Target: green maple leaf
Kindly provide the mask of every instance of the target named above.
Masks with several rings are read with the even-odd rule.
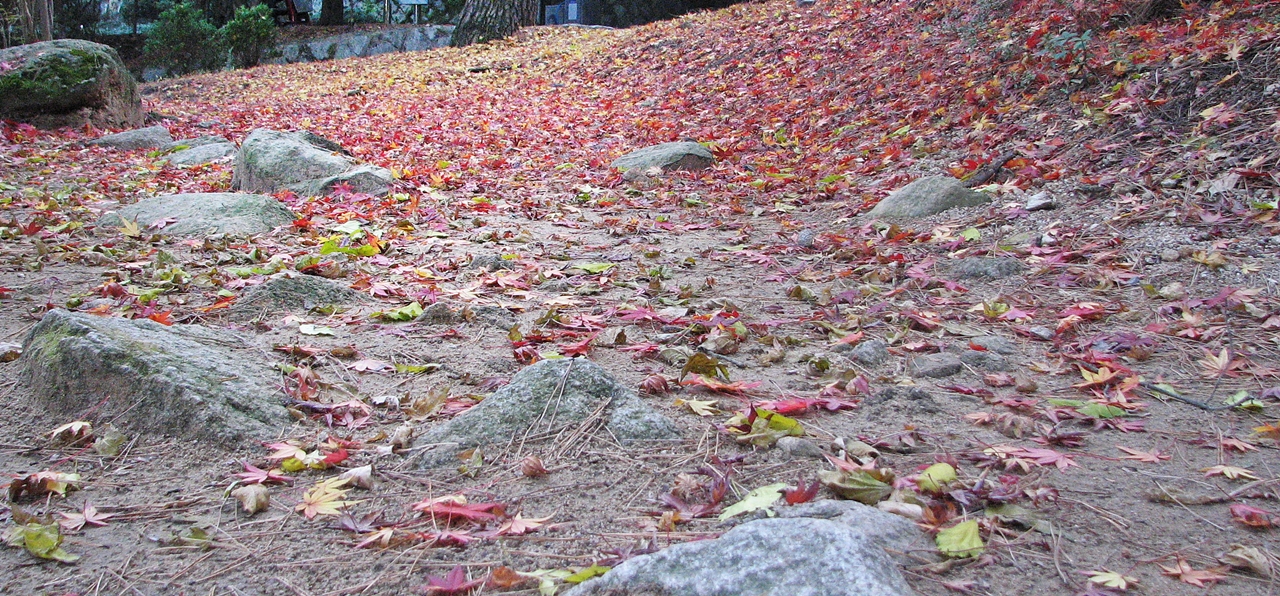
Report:
[[[981,554],[984,549],[984,544],[980,536],[978,523],[974,520],[969,520],[940,531],[936,537],[936,543],[939,549],[944,555],[956,558],[975,557]]]

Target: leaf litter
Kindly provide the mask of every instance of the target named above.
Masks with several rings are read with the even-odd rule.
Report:
[[[1277,298],[1275,109],[1257,101],[1276,77],[1275,7],[1269,3],[1203,2],[1140,18],[1122,3],[1011,3],[1001,12],[982,2],[878,3],[838,0],[811,11],[772,0],[621,31],[540,28],[482,47],[196,76],[151,84],[146,100],[176,137],[215,133],[237,139],[258,125],[313,130],[397,174],[397,189],[385,200],[338,188],[327,197],[278,196],[300,217],[291,230],[255,238],[171,239],[148,221],[89,233],[98,212],[156,194],[225,190],[229,164],[176,169],[147,154],[80,148],[101,130],[42,131],[0,123],[6,178],[0,187],[1,331],[16,337],[47,308],[74,307],[97,315],[216,325],[244,290],[286,270],[331,278],[376,300],[372,307],[316,307],[245,328],[284,371],[282,396],[301,422],[284,437],[261,437],[272,452],[244,452],[130,434],[87,412],[64,419],[33,407],[15,382],[5,417],[6,561],[84,556],[125,571],[114,589],[172,574],[173,565],[125,566],[147,548],[181,563],[177,582],[189,589],[271,583],[311,590],[501,591],[532,583],[547,591],[604,573],[618,558],[722,532],[717,516],[817,498],[851,498],[915,519],[951,560],[911,580],[922,594],[984,584],[993,593],[1102,593],[1122,591],[1265,593],[1277,487],[1266,460],[1276,450],[1280,309]],[[463,412],[534,360],[585,355],[603,364],[682,425],[682,437],[659,450],[628,451],[595,434],[570,450],[474,451],[459,469],[425,472],[406,465],[417,431]],[[975,180],[1008,149],[1015,155],[977,185],[993,204],[908,223],[870,222],[863,214],[891,191],[927,174]],[[687,137],[706,142],[719,161],[711,170],[625,179],[606,165],[627,149]],[[1009,279],[948,279],[941,263],[990,256],[1019,259],[1027,271]],[[971,369],[939,381],[909,377],[909,359],[954,349]],[[828,459],[800,460],[773,446],[786,437],[816,444]],[[21,592],[54,580],[55,568],[22,566]],[[888,346],[884,365],[850,359],[873,338]],[[1070,209],[1028,211],[1025,199],[1042,191]],[[418,320],[437,302],[459,306],[442,324]],[[516,326],[485,325],[485,308],[508,312]],[[691,46],[689,29],[733,52]],[[230,543],[273,554],[241,562]],[[981,335],[1005,337],[1013,349],[986,348]],[[1050,561],[1056,572],[1029,571],[1024,560]],[[468,72],[474,64],[502,61],[513,68]],[[914,386],[932,398],[884,396]]]

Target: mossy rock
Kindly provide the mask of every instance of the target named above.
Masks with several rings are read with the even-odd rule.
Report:
[[[275,436],[292,422],[282,404],[270,364],[240,336],[195,325],[165,326],[146,319],[132,320],[52,310],[26,336],[21,359],[23,381],[31,387],[37,399],[53,411],[75,415],[93,411],[94,420],[110,420],[133,431],[247,445]]]
[[[83,40],[64,39],[12,47],[0,50],[0,63],[6,63],[14,68],[0,72],[0,118],[30,123],[43,128],[89,124],[101,127],[132,128],[142,124],[144,115],[136,82],[112,47]]]

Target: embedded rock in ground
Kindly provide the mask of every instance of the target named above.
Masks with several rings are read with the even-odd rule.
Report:
[[[711,166],[715,158],[707,148],[695,141],[664,143],[647,147],[633,151],[614,160],[611,164],[613,168],[624,171],[633,170],[646,171],[652,168],[658,168],[664,171],[679,170],[699,170]]]
[[[392,179],[391,173],[383,168],[366,164],[362,164],[342,173],[327,177],[309,180],[285,186],[301,196],[323,196],[331,192],[336,185],[344,184],[352,187],[350,192],[374,195],[384,195],[388,193]]]
[[[913,376],[919,377],[940,378],[949,376],[959,373],[963,368],[961,360],[955,355],[947,353],[940,353],[917,356],[911,363],[910,368]]]
[[[203,144],[171,153],[165,157],[173,166],[192,166],[205,164],[232,156],[236,154],[237,148],[234,143],[225,142],[221,143]]]
[[[911,414],[932,413],[937,413],[940,409],[934,397],[928,392],[918,387],[907,387],[891,386],[882,390],[867,400],[869,406],[879,405],[894,401],[893,410],[904,410]]]
[[[866,366],[877,366],[887,361],[890,357],[887,343],[879,339],[873,339],[860,343],[852,349],[852,356],[860,363]]]
[[[227,143],[232,142],[224,137],[216,135],[203,135],[205,136],[175,140],[159,148],[163,151],[180,151],[207,145]]]
[[[114,420],[116,424],[136,431],[222,442],[247,442],[272,438],[292,420],[280,402],[276,380],[262,354],[238,336],[195,325],[165,326],[147,319],[131,320],[52,310],[28,334],[24,342],[22,378],[51,410],[74,416],[91,415],[93,420]]]
[[[584,358],[542,360],[520,371],[504,386],[475,406],[447,422],[433,428],[419,438],[418,444],[437,446],[422,455],[423,466],[432,466],[454,461],[456,452],[478,446],[505,446],[513,440],[566,430],[572,432],[584,424],[592,424],[590,418],[601,408],[598,421],[605,428],[587,432],[603,432],[622,441],[676,439],[680,436],[672,422],[642,401],[634,390],[621,384],[602,367]]]
[[[291,188],[302,194],[323,194],[336,184],[345,182],[355,187],[355,192],[377,195],[387,194],[392,177],[390,172],[382,168],[362,164],[343,150],[340,145],[309,132],[283,132],[257,128],[244,140],[236,156],[232,185],[234,189],[252,192],[274,192],[283,188]]]
[[[135,222],[144,229],[157,222],[175,220],[160,227],[160,233],[179,236],[196,236],[215,233],[250,235],[268,232],[277,227],[291,224],[297,217],[277,200],[269,196],[234,193],[191,193],[148,198],[105,215],[96,222],[99,228],[122,225],[122,218]]]
[[[892,193],[878,204],[867,214],[872,217],[887,219],[909,219],[920,218],[939,213],[957,207],[968,207],[982,205],[992,201],[989,196],[966,188],[959,180],[948,176],[934,176],[919,179]]]
[[[173,138],[165,127],[157,125],[103,136],[89,142],[90,145],[109,147],[122,150],[151,149],[159,148],[172,142]]]
[[[885,551],[910,552],[929,544],[910,520],[850,502],[821,501],[804,506],[778,509],[779,518],[760,519],[740,524],[719,538],[683,543],[655,553],[630,558],[599,578],[590,580],[567,592],[566,596],[739,596],[829,596],[833,595],[898,596],[914,594],[898,568],[905,556],[897,560]]]
[[[995,280],[1019,274],[1027,268],[1019,259],[1003,257],[969,257],[960,259],[950,264],[946,270],[946,275],[955,278],[971,278]]]
[[[960,354],[960,359],[962,363],[976,369],[987,371],[1005,371],[1013,369],[1007,359],[999,353],[987,351],[967,350]]]
[[[87,123],[100,127],[134,127],[143,124],[144,115],[136,82],[112,47],[83,40],[63,39],[0,49],[0,64],[8,65],[0,71],[0,120],[9,119],[45,128],[68,126],[77,127]]]
[[[968,341],[972,344],[989,351],[1004,355],[1011,355],[1017,352],[1016,346],[1010,339],[995,335],[986,335],[972,338]]]
[[[324,278],[308,275],[295,274],[286,276],[275,277],[261,284],[249,288],[229,309],[232,315],[255,315],[265,312],[272,313],[287,312],[304,313],[321,306],[344,305],[355,304],[368,301],[366,296],[341,284]]]

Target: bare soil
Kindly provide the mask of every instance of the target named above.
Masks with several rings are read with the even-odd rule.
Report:
[[[758,485],[813,480],[830,463],[740,444],[722,426],[731,412],[761,401],[839,396],[858,408],[796,414],[810,440],[829,451],[835,438],[857,438],[880,449],[880,464],[905,477],[939,460],[955,464],[963,486],[1000,481],[1045,522],[1039,530],[984,520],[985,555],[904,570],[920,594],[1064,594],[1085,592],[1090,574],[1107,569],[1137,579],[1136,594],[1276,594],[1276,577],[1224,566],[1220,558],[1239,544],[1278,554],[1274,529],[1246,527],[1230,515],[1233,502],[1278,511],[1277,435],[1254,430],[1276,424],[1274,393],[1259,410],[1206,410],[1140,387],[1120,396],[1135,404],[1121,425],[1064,416],[1046,399],[1095,399],[1080,371],[1108,363],[1215,407],[1241,390],[1256,398],[1276,386],[1280,355],[1280,239],[1273,225],[1200,218],[1195,194],[1061,180],[1027,190],[1004,187],[990,207],[959,210],[892,228],[871,225],[859,195],[813,192],[779,200],[698,198],[706,174],[682,172],[626,185],[600,165],[514,182],[432,183],[403,171],[423,164],[394,157],[412,142],[366,124],[393,90],[359,87],[345,69],[385,73],[392,57],[358,61],[188,78],[152,85],[148,101],[177,135],[218,133],[237,139],[251,127],[279,120],[284,112],[231,103],[306,75],[315,94],[284,102],[350,102],[351,110],[313,126],[366,158],[402,169],[404,199],[280,197],[312,224],[254,238],[183,239],[85,228],[26,234],[19,228],[33,221],[90,223],[102,211],[150,194],[227,188],[230,163],[180,170],[142,152],[122,154],[81,144],[98,131],[44,134],[5,128],[3,218],[12,221],[0,243],[0,342],[19,342],[44,312],[97,300],[112,280],[138,291],[156,285],[150,264],[165,250],[198,282],[168,287],[157,302],[173,323],[231,327],[274,356],[268,364],[306,366],[318,375],[320,404],[358,399],[370,405],[370,419],[344,426],[308,416],[263,442],[351,440],[350,457],[335,469],[298,472],[294,483],[270,488],[271,508],[250,517],[228,493],[244,461],[268,469],[270,449],[134,434],[117,457],[54,443],[49,431],[74,419],[106,424],[91,412],[53,413],[21,382],[21,360],[0,365],[0,474],[18,477],[46,470],[81,474],[78,490],[0,506],[0,521],[10,525],[12,504],[35,514],[75,513],[87,503],[112,516],[106,525],[67,533],[64,549],[82,558],[71,565],[38,559],[19,548],[0,548],[0,594],[410,594],[460,564],[476,579],[503,565],[523,572],[584,567],[726,531],[713,515],[665,527],[658,498],[699,467],[734,460],[730,503]],[[668,444],[626,447],[600,431],[567,447],[552,437],[518,448],[494,445],[479,470],[417,469],[412,448],[393,450],[388,438],[406,423],[422,430],[440,419],[412,422],[400,405],[445,386],[458,401],[486,394],[521,368],[508,331],[479,320],[444,326],[380,321],[372,315],[415,300],[438,298],[507,307],[523,332],[561,333],[537,351],[561,350],[646,304],[655,309],[727,298],[751,333],[725,361],[740,391],[715,393],[677,383],[680,366],[618,346],[593,346],[586,355],[631,386],[661,374],[674,390],[645,397],[681,426]],[[316,254],[329,226],[353,219],[384,232],[384,254],[363,260],[330,257],[340,279],[381,301],[334,314],[301,312],[237,321],[216,306],[219,288],[238,293],[264,276],[240,280],[224,270]],[[443,545],[402,535],[388,548],[354,548],[363,537],[336,527],[333,515],[307,520],[294,509],[315,482],[368,463],[374,465],[376,486],[351,492],[351,512],[422,530],[411,504],[454,493],[550,521],[533,533]],[[931,351],[969,351],[970,336],[990,334],[1013,342],[1008,372],[973,368],[940,380],[911,376],[910,361]],[[1001,280],[958,279],[964,290],[910,275],[912,266],[984,254],[1017,257],[1027,271]],[[466,76],[465,67],[537,55],[553,65],[576,32],[563,32],[565,46],[539,38],[489,53],[452,53],[437,82]],[[845,332],[888,341],[892,358],[884,365],[865,368],[838,347]],[[1191,299],[1211,300],[1226,288],[1247,289],[1250,306],[1197,306],[1152,292],[1179,281]],[[873,395],[900,384],[927,390],[934,402],[879,401],[854,388],[853,377],[865,378]],[[1005,446],[1054,449],[1072,464],[997,460],[990,454]],[[647,342],[690,345],[690,325],[640,321]],[[440,365],[422,374],[360,373],[357,360]],[[1181,561],[1223,577],[1200,588],[1161,571]],[[912,175],[940,174],[956,155],[945,152],[915,162]],[[510,254],[511,271],[468,270],[472,257]],[[1017,207],[1038,191],[1054,195],[1057,209],[1027,213]],[[1240,367],[1215,377],[1204,360],[1225,349]],[[725,414],[700,417],[675,399],[715,400]],[[938,498],[936,516],[982,515],[954,500]],[[141,316],[140,309],[118,298],[101,310],[105,316]],[[982,311],[998,303],[1035,314],[1009,321]],[[550,474],[527,478],[520,465],[527,455],[538,455]],[[1275,188],[1261,182],[1222,191],[1274,198]],[[1086,313],[1046,341],[1033,327],[1057,328],[1081,304]],[[1220,464],[1243,468],[1253,476],[1234,480],[1205,472]],[[588,275],[570,264],[615,262],[612,271]],[[302,322],[332,327],[335,337],[302,335]],[[311,358],[290,357],[280,346],[319,347]],[[1162,456],[1153,463],[1131,459],[1119,447]],[[209,541],[184,540],[194,526],[206,530]],[[516,144],[510,150],[526,159],[539,148]],[[814,370],[823,359],[846,378]],[[535,594],[530,585],[490,592]],[[614,150],[605,138],[583,152]],[[959,235],[972,227],[981,238],[965,242]],[[989,375],[1016,377],[1016,387]]]

